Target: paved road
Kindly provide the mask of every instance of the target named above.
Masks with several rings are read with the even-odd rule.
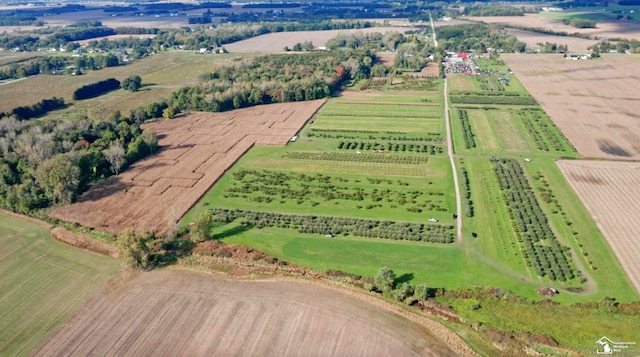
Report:
[[[453,145],[451,125],[450,114],[449,116],[448,97],[447,80],[445,76],[444,83],[444,105],[446,125],[447,145],[447,152],[450,162],[452,170],[455,189],[456,202],[457,228],[457,238],[458,242],[462,242],[463,238],[462,229],[462,210],[460,190],[457,171],[453,151]]]

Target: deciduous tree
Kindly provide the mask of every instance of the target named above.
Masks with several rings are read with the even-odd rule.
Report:
[[[213,217],[211,213],[207,211],[200,216],[194,223],[190,228],[191,240],[195,243],[202,242],[210,238],[210,229],[213,222]]]
[[[78,167],[65,155],[58,155],[42,162],[35,171],[35,177],[38,184],[44,191],[47,197],[55,203],[71,203],[78,187],[80,171]]]
[[[381,267],[373,280],[377,289],[383,292],[387,292],[392,290],[394,286],[395,274],[390,268],[386,267]]]
[[[126,265],[131,268],[141,268],[143,269],[149,267],[149,259],[150,255],[149,250],[146,244],[147,236],[146,234],[138,234],[131,228],[127,228],[118,234],[117,243],[120,254]]]
[[[123,164],[126,162],[125,157],[125,152],[124,148],[120,142],[114,141],[109,146],[104,152],[105,159],[109,162],[111,169],[114,174],[118,175]]]
[[[140,76],[136,75],[133,75],[128,77],[121,83],[121,87],[126,90],[133,92],[137,92],[141,87],[141,82],[142,80]]]

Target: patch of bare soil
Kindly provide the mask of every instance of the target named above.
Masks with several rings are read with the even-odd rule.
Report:
[[[136,163],[118,176],[113,176],[90,189],[79,198],[77,203],[52,210],[51,217],[112,233],[117,233],[129,226],[161,233],[177,222],[222,175],[237,160],[254,145],[285,145],[289,140],[320,107],[325,100],[312,101],[266,105],[220,113],[194,113],[185,117],[169,120],[160,120],[143,125],[157,133],[160,148],[157,153]]]
[[[558,166],[573,189],[577,193],[608,242],[634,286],[640,293],[640,246],[637,241],[640,236],[640,204],[640,163],[593,161],[574,161],[557,161]]]
[[[418,72],[405,72],[402,74],[408,75],[412,77],[419,78],[429,78],[438,77],[439,75],[439,67],[437,63],[433,62],[429,62],[423,69]]]
[[[348,356],[455,356],[462,355],[439,337],[439,332],[406,319],[371,303],[337,290],[304,283],[287,281],[232,281],[201,273],[173,270],[161,270],[142,274],[112,293],[96,295],[64,325],[36,352],[35,356],[66,356],[107,355],[130,356],[148,355],[161,356]]]
[[[520,55],[510,54],[501,56],[525,87],[543,107],[546,112],[582,155],[589,157],[632,160],[640,159],[640,131],[638,107],[637,103],[640,99],[640,57],[632,55],[614,54],[603,55],[601,59],[587,60],[568,60],[559,55]]]
[[[389,67],[393,66],[395,62],[396,54],[395,52],[377,52],[376,55],[376,63],[379,63]]]

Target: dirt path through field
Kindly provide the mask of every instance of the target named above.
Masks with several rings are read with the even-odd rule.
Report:
[[[453,149],[452,131],[448,103],[447,77],[444,80],[444,102],[445,108],[444,108],[446,124],[447,146],[447,153],[449,158],[453,176],[456,200],[456,212],[457,238],[458,242],[462,242],[463,238],[462,229],[462,210],[461,197],[458,178]]]
[[[389,311],[374,300],[359,299],[341,290],[329,289],[312,284],[288,281],[234,281],[196,272],[168,269],[142,274],[116,291],[97,295],[82,308],[39,349],[35,356],[75,356],[98,355],[139,356],[143,355],[164,356],[240,356],[461,356],[475,355],[458,336],[440,326],[442,330],[414,322]]]

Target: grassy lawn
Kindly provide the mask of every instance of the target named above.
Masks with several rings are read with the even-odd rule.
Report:
[[[470,182],[472,195],[471,199],[474,203],[474,217],[465,217],[463,226],[466,237],[471,237],[472,232],[477,233],[478,239],[467,238],[464,243],[466,248],[475,252],[479,251],[494,262],[498,262],[513,272],[529,279],[535,276],[528,267],[509,219],[507,208],[504,203],[500,188],[487,158],[465,158],[464,165],[470,178]]]
[[[466,250],[462,250],[452,245],[446,245],[338,236],[333,238],[325,238],[321,236],[297,233],[289,230],[269,229],[243,231],[226,236],[225,232],[234,232],[235,222],[227,225],[217,226],[213,231],[214,235],[222,236],[221,240],[227,243],[249,246],[288,262],[321,270],[336,269],[365,276],[374,276],[380,267],[386,266],[394,270],[399,282],[409,281],[413,284],[425,283],[434,287],[470,287],[475,285],[490,286],[504,286],[515,292],[532,297],[537,284],[519,282],[501,270],[472,257],[474,253]]]
[[[12,217],[0,215],[0,303],[0,356],[28,356],[83,303],[103,285],[109,276],[116,273],[119,265],[116,260],[80,250],[54,240],[47,229]]]

